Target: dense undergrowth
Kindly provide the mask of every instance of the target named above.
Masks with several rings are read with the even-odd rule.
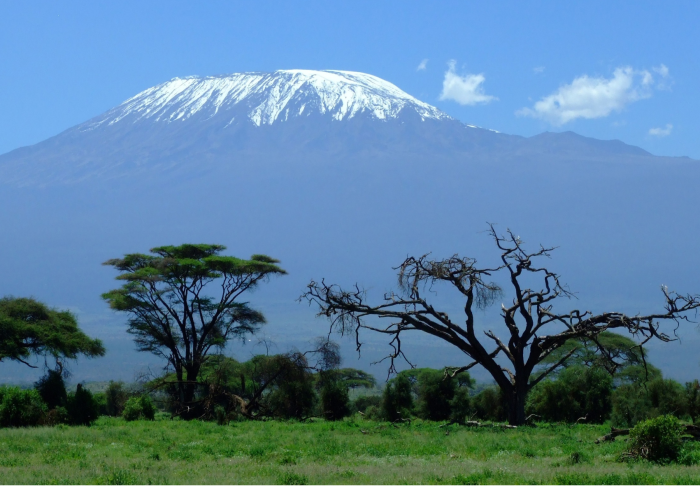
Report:
[[[700,484],[700,466],[694,465],[700,458],[700,445],[686,443],[684,464],[658,465],[644,460],[623,462],[619,459],[628,446],[625,438],[596,445],[594,440],[609,431],[609,426],[550,424],[514,429],[465,427],[418,420],[398,425],[363,420],[357,416],[338,421],[241,421],[222,426],[212,422],[171,420],[160,413],[154,421],[125,421],[121,418],[101,417],[91,426],[65,426],[0,429],[0,482],[7,484],[626,484]]]

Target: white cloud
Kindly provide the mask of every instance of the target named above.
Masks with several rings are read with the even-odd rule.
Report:
[[[544,72],[545,68],[544,66],[539,66],[534,68],[533,67],[533,72],[536,74]]]
[[[462,76],[455,73],[456,61],[452,60],[448,62],[448,70],[445,74],[442,93],[438,99],[445,100],[451,99],[462,105],[468,105],[485,104],[497,98],[484,93],[483,84],[485,77],[481,74],[469,74]]]
[[[417,65],[416,71],[422,71],[426,70],[428,61],[430,61],[427,59],[423,59],[418,66]]]
[[[648,131],[648,135],[659,137],[663,137],[667,136],[671,134],[673,128],[673,124],[667,124],[665,128],[653,128]]]
[[[660,65],[652,68],[653,71],[657,73],[663,78],[668,78],[669,76],[669,72],[668,67],[667,67],[663,64]]]
[[[651,97],[652,84],[655,80],[651,72],[644,70],[635,70],[630,67],[621,67],[614,70],[612,78],[592,77],[585,75],[575,78],[571,84],[562,85],[557,91],[541,99],[531,108],[524,108],[516,112],[517,115],[534,117],[545,120],[555,125],[562,125],[570,121],[581,118],[592,119],[605,117],[614,111],[621,111],[624,107],[633,102]],[[668,68],[662,65],[652,71],[659,74],[664,82],[668,77]]]

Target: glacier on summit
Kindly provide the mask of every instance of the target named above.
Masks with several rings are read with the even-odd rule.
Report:
[[[446,114],[434,107],[418,100],[387,81],[369,74],[346,71],[280,70],[270,73],[237,73],[221,76],[176,78],[148,89],[129,99],[93,121],[86,123],[83,129],[88,130],[104,125],[111,125],[128,118],[138,121],[144,119],[165,122],[183,121],[196,117],[207,119],[223,111],[244,110],[247,117],[255,126],[268,125],[278,121],[286,121],[295,116],[306,116],[313,113],[330,114],[333,120],[341,121],[366,113],[378,120],[396,119],[401,111],[408,109],[415,111],[422,120],[454,120]],[[229,123],[236,119],[235,115]]]

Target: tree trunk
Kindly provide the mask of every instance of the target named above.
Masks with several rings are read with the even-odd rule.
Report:
[[[522,388],[513,387],[510,392],[510,393],[506,399],[508,406],[508,421],[510,425],[519,426],[525,424],[526,415],[525,414],[525,405],[527,394],[527,390]]]

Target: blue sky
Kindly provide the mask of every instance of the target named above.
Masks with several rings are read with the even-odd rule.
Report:
[[[700,157],[699,40],[700,2],[597,1],[573,2],[417,2],[397,1],[215,2],[129,2],[19,2],[0,0],[0,153],[37,142],[99,114],[144,89],[177,76],[288,69],[341,69],[372,73],[465,122],[527,137],[546,131],[571,131],[602,139],[620,139],[660,155]]]

